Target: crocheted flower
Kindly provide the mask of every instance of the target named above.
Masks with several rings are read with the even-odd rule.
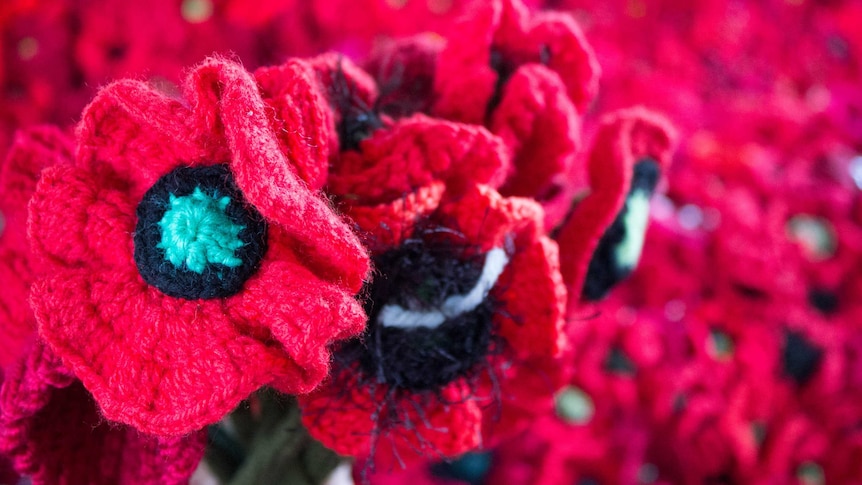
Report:
[[[370,455],[379,462],[411,461],[421,454],[455,456],[492,439],[496,402],[504,414],[507,408],[540,406],[541,394],[532,394],[533,403],[516,401],[523,396],[509,391],[520,386],[533,389],[536,376],[515,367],[533,358],[551,360],[561,347],[565,289],[558,269],[556,245],[544,234],[541,207],[532,200],[502,196],[489,185],[505,168],[505,156],[499,140],[480,127],[433,120],[417,114],[374,130],[359,143],[358,149],[345,151],[329,179],[329,188],[365,236],[375,267],[375,278],[365,288],[368,327],[362,339],[343,344],[336,353],[339,364],[327,384],[302,399],[305,423],[312,435],[341,454]]]
[[[57,163],[70,163],[72,146],[68,137],[56,128],[46,126],[33,128],[18,133],[14,142],[0,168],[0,278],[3,282],[3,291],[0,300],[0,372],[25,354],[27,342],[35,335],[36,323],[28,302],[29,290],[33,281],[34,271],[38,269],[31,257],[26,237],[27,219],[27,204],[34,191],[42,169]]]
[[[257,388],[267,384],[287,393],[308,392],[329,372],[329,343],[361,332],[366,316],[352,295],[361,288],[369,265],[365,252],[349,228],[297,177],[292,159],[281,151],[252,77],[236,65],[211,59],[192,71],[184,85],[185,100],[172,99],[137,81],[120,81],[105,88],[85,111],[78,129],[78,147],[74,165],[45,170],[29,209],[32,251],[48,268],[33,287],[31,300],[42,337],[94,396],[106,417],[158,435],[179,435],[216,421]],[[307,142],[304,126],[292,126],[292,135]]]
[[[531,13],[520,0],[497,0],[490,2],[475,2],[465,21],[452,30],[445,47],[440,53],[433,82],[435,100],[432,113],[447,119],[484,125],[503,139],[509,149],[513,164],[507,182],[500,191],[506,195],[529,196],[544,202],[553,199],[572,184],[566,179],[580,146],[580,115],[597,92],[599,68],[591,48],[573,19],[567,14],[549,12]]]
[[[40,342],[35,345],[31,353],[9,373],[0,393],[0,450],[11,458],[17,471],[28,476],[32,485],[73,484],[109,485],[114,484],[186,484],[205,453],[206,432],[202,430],[181,437],[159,438],[143,434],[131,427],[105,421],[91,395],[53,353]]]
[[[642,108],[632,108],[607,115],[602,119],[588,163],[590,193],[582,201],[577,201],[562,224],[556,237],[560,250],[561,271],[569,289],[570,301],[601,299],[616,284],[627,277],[638,264],[649,220],[650,198],[656,188],[662,172],[669,164],[675,132],[663,118]]]

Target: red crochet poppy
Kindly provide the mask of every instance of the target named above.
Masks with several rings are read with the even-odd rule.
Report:
[[[637,265],[641,254],[644,235],[648,222],[650,198],[656,188],[662,172],[669,166],[675,132],[664,118],[642,108],[633,108],[606,115],[601,121],[588,162],[590,192],[583,200],[576,202],[560,229],[556,238],[560,248],[561,271],[568,287],[570,305],[582,299],[595,300],[602,298],[614,285],[628,276]]]
[[[406,462],[424,454],[453,456],[493,440],[492,422],[497,401],[503,414],[510,407],[540,407],[541,394],[530,395],[534,402],[516,402],[524,397],[508,392],[519,387],[535,388],[535,375],[514,369],[531,358],[551,359],[561,349],[565,290],[558,270],[556,245],[544,235],[541,206],[528,199],[503,197],[486,183],[498,181],[506,160],[500,141],[480,127],[433,120],[418,114],[371,130],[356,148],[343,151],[329,180],[329,189],[362,232],[373,255],[377,276],[366,288],[369,327],[363,338],[344,345],[337,352],[339,364],[327,384],[302,399],[305,424],[316,438],[343,455],[371,455],[380,462]],[[553,383],[547,383],[545,394],[553,393]]]
[[[98,485],[186,484],[205,453],[206,431],[202,430],[181,437],[159,438],[143,434],[131,427],[105,421],[91,395],[53,353],[40,342],[35,345],[31,353],[10,372],[0,392],[0,449],[12,459],[17,471],[28,476],[33,485],[67,484],[72,485]]]
[[[68,137],[56,128],[45,126],[19,132],[0,169],[0,279],[5,283],[0,301],[0,371],[24,355],[26,344],[35,335],[36,323],[28,303],[29,290],[33,280],[34,264],[31,258],[26,236],[27,218],[27,203],[35,190],[39,175],[44,167],[59,163],[70,163],[72,156],[72,146]]]
[[[140,82],[120,81],[105,88],[85,111],[78,132],[78,146],[74,166],[46,169],[30,206],[31,250],[48,268],[32,288],[31,300],[42,337],[95,397],[106,417],[154,434],[178,435],[216,421],[257,388],[266,384],[288,393],[308,392],[329,372],[329,343],[361,332],[366,316],[352,295],[361,288],[369,262],[355,234],[295,175],[294,160],[280,150],[253,78],[235,64],[211,59],[192,71],[184,85],[185,100],[170,98]],[[290,124],[293,135],[307,143],[305,127]]]
[[[435,100],[432,113],[447,119],[485,125],[505,141],[513,161],[512,173],[500,191],[506,195],[529,196],[544,202],[552,199],[571,185],[566,178],[580,147],[580,116],[597,92],[599,68],[591,48],[571,16],[567,14],[548,12],[531,13],[520,0],[496,0],[492,2],[475,2],[464,22],[453,29],[439,57],[433,82]]]

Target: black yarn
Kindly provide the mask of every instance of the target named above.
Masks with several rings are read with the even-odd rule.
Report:
[[[623,375],[634,375],[636,372],[636,366],[621,348],[615,346],[610,349],[603,366],[605,370],[611,373]]]
[[[505,86],[517,70],[518,65],[513,62],[501,51],[497,48],[492,46],[490,54],[490,67],[498,74],[493,93],[487,105],[485,115],[487,120],[499,105],[502,99],[503,90]]]
[[[367,139],[376,130],[384,126],[375,106],[370,106],[359,97],[356,92],[356,86],[347,79],[344,73],[341,58],[338,63],[329,92],[334,109],[342,116],[336,127],[341,151],[357,150],[361,141]]]
[[[430,467],[431,475],[440,478],[460,481],[470,485],[483,485],[486,481],[486,477],[492,465],[493,457],[490,452],[474,452],[465,454],[452,461],[444,461],[433,463]]]
[[[253,206],[246,202],[227,165],[221,164],[203,167],[180,167],[159,179],[144,195],[137,208],[138,220],[134,237],[134,258],[139,271],[145,281],[169,296],[186,299],[203,299],[224,298],[238,293],[246,282],[259,268],[267,247],[267,224],[263,217]],[[158,247],[162,237],[161,230],[158,224],[170,206],[170,194],[179,197],[191,194],[198,187],[206,193],[230,197],[231,201],[225,212],[233,223],[244,227],[237,236],[245,244],[234,252],[236,257],[242,260],[242,264],[233,268],[218,264],[208,264],[202,273],[197,273],[186,268],[177,268],[166,259],[165,251]]]
[[[484,264],[484,255],[462,258],[450,247],[413,242],[382,254],[373,259],[379,274],[367,289],[368,295],[365,308],[369,316],[369,322],[362,342],[354,342],[343,350],[349,355],[353,354],[365,373],[394,388],[415,391],[437,390],[456,379],[467,375],[488,355],[492,340],[492,319],[495,304],[487,297],[477,308],[446,321],[435,328],[420,327],[409,329],[386,327],[376,321],[384,305],[393,304],[416,310],[429,310],[441,307],[447,297],[466,293],[478,283]]]
[[[782,355],[784,373],[797,384],[801,386],[807,383],[815,375],[819,368],[822,361],[823,354],[823,350],[810,342],[803,333],[790,330],[785,333],[785,340]]]
[[[660,174],[658,164],[650,158],[644,158],[634,165],[630,191],[624,206],[613,222],[602,236],[589,265],[582,293],[585,299],[592,301],[601,300],[611,288],[629,276],[635,268],[621,265],[616,257],[617,248],[627,235],[627,229],[625,225],[625,218],[629,208],[629,202],[634,192],[645,192],[652,195],[658,182]]]
[[[837,295],[832,291],[828,289],[820,287],[816,287],[809,290],[808,295],[808,301],[812,306],[825,315],[831,315],[838,311],[839,301]]]

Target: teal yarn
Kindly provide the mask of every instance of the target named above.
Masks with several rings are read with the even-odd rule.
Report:
[[[227,196],[207,195],[198,185],[191,194],[183,196],[169,195],[168,207],[158,224],[161,231],[161,239],[157,247],[165,252],[165,260],[177,268],[184,268],[198,274],[203,273],[208,264],[217,264],[232,268],[240,266],[243,262],[235,253],[246,244],[238,236],[245,227],[234,223],[226,213],[232,198]]]

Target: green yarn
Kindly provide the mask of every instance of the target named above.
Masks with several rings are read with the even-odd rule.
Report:
[[[235,251],[246,244],[238,237],[244,227],[234,223],[225,212],[232,199],[226,196],[218,198],[215,194],[210,196],[197,187],[192,194],[178,197],[173,194],[169,195],[169,207],[158,224],[161,230],[161,240],[157,247],[165,251],[165,259],[178,269],[184,267],[200,275],[208,264],[219,264],[231,268],[241,265],[243,261],[235,256]]]

